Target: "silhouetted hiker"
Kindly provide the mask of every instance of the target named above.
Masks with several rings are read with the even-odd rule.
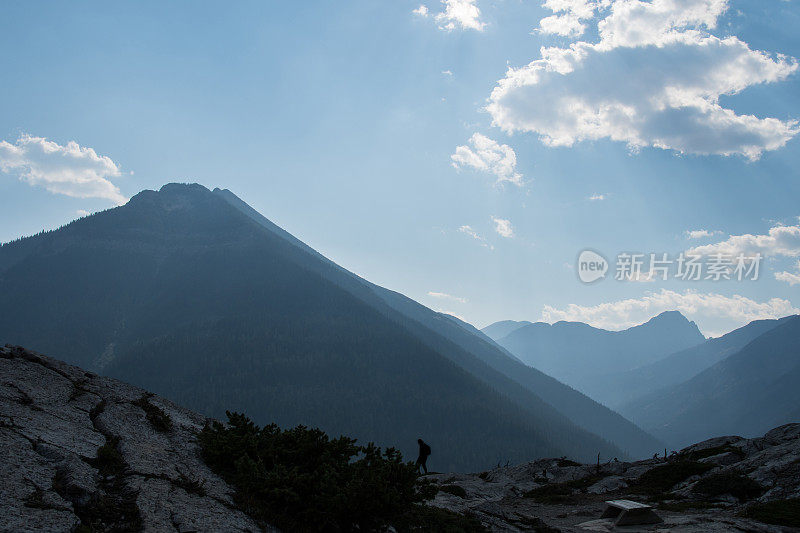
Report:
[[[419,449],[419,455],[415,465],[419,471],[420,466],[424,469],[424,473],[427,474],[428,472],[426,464],[428,456],[431,455],[431,449],[429,445],[425,443],[422,439],[418,439]]]

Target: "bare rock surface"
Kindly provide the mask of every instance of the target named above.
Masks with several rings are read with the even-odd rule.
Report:
[[[260,527],[234,505],[231,488],[205,465],[199,456],[196,435],[206,422],[204,417],[130,385],[94,374],[21,348],[7,346],[0,348],[0,471],[0,531],[73,531],[83,525],[98,530],[137,531],[262,531]],[[168,418],[168,427],[154,428],[141,405],[143,401],[155,406]]]
[[[789,424],[774,429],[762,437],[750,439],[734,436],[720,437],[696,444],[669,456],[630,463],[612,461],[594,465],[580,465],[564,459],[544,459],[521,465],[502,467],[478,474],[433,474],[428,477],[441,486],[458,486],[464,491],[450,489],[439,491],[433,502],[436,506],[476,517],[493,531],[555,531],[570,532],[593,531],[722,532],[736,531],[759,532],[799,531],[793,528],[759,522],[742,516],[748,506],[759,503],[800,497],[800,424]],[[652,505],[664,523],[652,525],[614,527],[611,519],[600,519],[607,500],[628,499]],[[688,466],[692,468],[673,485],[653,490],[652,479],[669,479],[669,475]],[[742,496],[734,487],[747,479],[753,493]]]

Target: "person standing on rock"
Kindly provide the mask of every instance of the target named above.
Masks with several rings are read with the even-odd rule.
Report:
[[[431,449],[429,445],[425,443],[422,439],[418,439],[419,450],[419,454],[418,458],[416,462],[416,466],[418,471],[421,466],[425,474],[429,473],[426,464],[428,456],[431,455]]]

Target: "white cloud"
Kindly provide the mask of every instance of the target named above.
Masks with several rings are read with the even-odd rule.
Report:
[[[480,242],[482,246],[487,247],[493,250],[493,246],[487,243],[485,238],[478,234],[471,226],[467,225],[463,225],[459,227],[459,232],[463,233],[467,235]]]
[[[768,234],[756,235],[749,234],[733,235],[721,242],[692,248],[688,253],[708,256],[719,254],[737,256],[741,254],[752,256],[759,252],[762,256],[780,256],[795,257],[800,256],[800,224],[794,226],[778,225],[769,229]]]
[[[76,212],[77,215],[81,217],[83,217],[88,216],[92,214],[92,212],[84,209],[78,209]]]
[[[501,236],[505,238],[512,238],[514,235],[513,229],[510,220],[496,217],[493,216],[492,219],[495,225],[495,231]]]
[[[423,17],[427,17],[429,12],[427,6],[423,5],[420,5],[420,6],[411,12],[415,14]]]
[[[452,71],[448,70],[443,70],[441,73],[444,75],[449,77],[453,75]]]
[[[467,303],[469,301],[465,298],[455,296],[445,293],[441,292],[429,291],[427,294],[432,297],[439,299],[447,300],[463,304]]]
[[[577,37],[583,34],[586,29],[586,25],[580,21],[582,20],[572,13],[564,13],[547,17],[540,20],[540,24],[539,31],[546,34],[555,34],[563,36]]]
[[[18,175],[20,179],[34,186],[41,186],[53,193],[80,198],[103,198],[120,205],[128,201],[108,178],[121,176],[120,168],[108,157],[98,155],[92,148],[82,147],[72,140],[63,146],[41,137],[35,137],[24,134],[13,144],[6,141],[0,141],[0,170]]]
[[[463,145],[456,147],[455,153],[451,155],[452,166],[459,169],[465,166],[493,174],[497,177],[497,183],[508,182],[518,186],[523,185],[523,176],[516,171],[516,153],[510,146],[499,143],[479,133],[474,133],[469,141],[470,146]]]
[[[711,231],[703,229],[697,230],[685,230],[685,236],[690,239],[699,239],[711,237],[721,233],[720,231]]]
[[[476,0],[441,0],[445,7],[444,11],[435,15],[435,20],[438,24],[440,29],[450,31],[457,29],[470,29],[482,32],[486,24],[480,20],[481,14],[479,9],[476,4]]]
[[[606,195],[604,194],[595,194],[588,197],[588,200],[593,201],[602,201],[606,199]]]
[[[545,34],[553,34],[570,37],[578,37],[584,33],[587,27],[583,21],[593,18],[595,10],[609,4],[608,0],[593,1],[587,0],[545,0],[542,5],[556,14],[540,19],[538,31]]]
[[[710,30],[715,28],[718,17],[728,9],[728,0],[655,0],[648,2],[637,0],[616,0],[611,5],[610,14],[597,23],[603,45],[609,48],[650,45],[663,45],[676,42],[696,42],[697,38],[703,37],[702,28]]]
[[[785,271],[775,273],[775,278],[779,281],[785,282],[792,286],[800,284],[800,262],[799,260],[795,266],[796,273]]]
[[[786,299],[774,298],[761,302],[756,301],[740,295],[727,296],[714,293],[702,293],[692,290],[687,290],[682,293],[663,289],[659,292],[650,292],[639,298],[627,299],[590,306],[571,304],[562,309],[551,306],[545,306],[542,312],[542,321],[553,322],[562,320],[584,322],[597,327],[614,330],[624,329],[644,322],[663,311],[678,310],[688,318],[697,322],[705,332],[704,324],[715,324],[730,329],[742,326],[754,320],[774,318],[800,313],[800,309],[796,308]]]
[[[797,121],[737,114],[719,103],[720,96],[736,94],[750,86],[784,80],[799,67],[794,58],[754,50],[735,36],[721,38],[711,34],[718,17],[727,7],[727,0],[615,0],[606,2],[546,2],[544,6],[573,16],[572,22],[559,21],[563,30],[578,31],[573,17],[590,17],[589,8],[597,14],[598,42],[577,41],[566,47],[541,47],[541,57],[520,68],[510,68],[493,90],[486,107],[495,125],[510,133],[518,131],[536,133],[547,146],[570,146],[582,140],[609,139],[626,143],[633,149],[647,146],[693,154],[742,155],[752,160],[759,158],[762,152],[781,148],[800,131]]]

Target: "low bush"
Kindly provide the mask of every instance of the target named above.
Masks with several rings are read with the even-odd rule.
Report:
[[[236,489],[235,500],[245,512],[263,524],[271,524],[288,531],[375,531],[393,524],[399,530],[416,530],[433,520],[449,527],[464,523],[464,517],[424,506],[422,502],[433,497],[438,489],[429,482],[420,480],[414,463],[403,461],[401,454],[393,448],[382,450],[371,443],[366,446],[358,446],[355,440],[344,436],[332,439],[320,430],[299,426],[285,431],[273,424],[260,428],[242,414],[228,413],[229,423],[225,425],[216,421],[206,426],[198,436],[203,458],[208,465]]]
[[[702,479],[695,484],[691,491],[706,497],[714,497],[729,494],[735,497],[741,502],[753,499],[759,497],[763,492],[763,488],[755,481],[737,471],[727,471],[713,474]]]
[[[172,427],[172,421],[169,416],[164,410],[150,402],[146,395],[137,400],[132,403],[142,409],[145,413],[147,420],[155,430],[164,433],[169,432]]]
[[[760,503],[756,503],[749,505],[742,514],[746,517],[754,519],[764,523],[792,527],[800,528],[800,498],[796,498]]]
[[[91,465],[98,469],[102,476],[117,476],[126,472],[127,466],[119,449],[119,437],[115,436],[111,436],[106,438],[105,444],[98,448],[96,458],[87,460]]]
[[[604,478],[600,475],[591,475],[583,478],[560,483],[552,483],[541,486],[526,492],[524,496],[530,498],[539,503],[550,504],[578,504],[586,500],[581,496],[586,493],[586,489]]]
[[[465,489],[461,486],[450,484],[446,484],[448,485],[443,485],[439,487],[439,491],[451,494],[461,498],[466,498],[467,494]]]
[[[676,485],[695,475],[700,475],[712,469],[713,465],[706,464],[687,460],[679,460],[656,467],[646,472],[635,481],[630,487],[631,491],[651,496],[658,497],[669,491]]]

